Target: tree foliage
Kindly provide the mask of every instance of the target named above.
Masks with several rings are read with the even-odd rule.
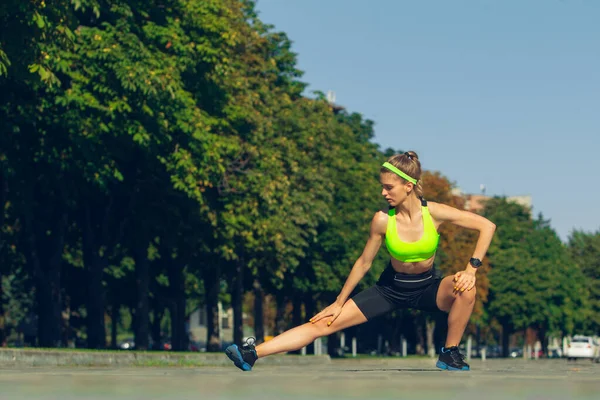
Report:
[[[566,247],[560,240],[547,221],[540,215],[535,221],[530,214],[530,209],[502,198],[495,198],[486,204],[484,214],[498,225],[496,236],[489,252],[491,262],[490,281],[490,301],[487,313],[500,321],[507,334],[515,330],[524,330],[531,327],[537,329],[544,343],[547,334],[574,334],[576,328],[581,327],[587,315],[588,294],[585,288],[584,278],[579,267],[569,260]]]

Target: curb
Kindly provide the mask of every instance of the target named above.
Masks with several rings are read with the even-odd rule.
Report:
[[[38,367],[45,366],[102,366],[135,367],[143,366],[154,367],[176,366],[181,367],[224,366],[231,366],[231,362],[224,353],[156,352],[112,351],[45,350],[29,349],[0,349],[0,366]],[[322,365],[332,363],[329,355],[312,356],[290,355],[277,355],[261,359],[261,364],[266,365],[286,366],[303,365]]]

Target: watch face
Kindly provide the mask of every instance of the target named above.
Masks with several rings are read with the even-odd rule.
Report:
[[[482,262],[479,259],[475,258],[471,258],[470,262],[474,267],[478,267],[481,266]]]

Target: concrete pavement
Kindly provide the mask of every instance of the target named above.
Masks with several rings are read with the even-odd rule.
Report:
[[[563,359],[541,360],[503,359],[473,360],[471,372],[451,372],[437,370],[434,366],[435,360],[410,358],[333,360],[329,363],[320,365],[295,365],[283,366],[257,362],[253,371],[245,373],[231,366],[177,368],[131,367],[89,368],[82,367],[20,368],[3,366],[0,370],[0,399],[124,399],[201,399],[205,400],[258,399],[263,400],[278,399],[446,399],[477,400],[500,399],[550,399],[597,400],[600,396],[600,365],[584,360],[569,362]]]

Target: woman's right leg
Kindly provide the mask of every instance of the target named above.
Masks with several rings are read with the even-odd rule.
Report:
[[[264,357],[269,355],[301,349],[320,337],[329,335],[352,326],[364,323],[367,319],[352,299],[349,299],[344,305],[340,314],[336,320],[329,326],[326,325],[330,318],[325,318],[315,323],[307,323],[289,330],[279,335],[268,341],[256,346],[256,351],[258,358]]]

